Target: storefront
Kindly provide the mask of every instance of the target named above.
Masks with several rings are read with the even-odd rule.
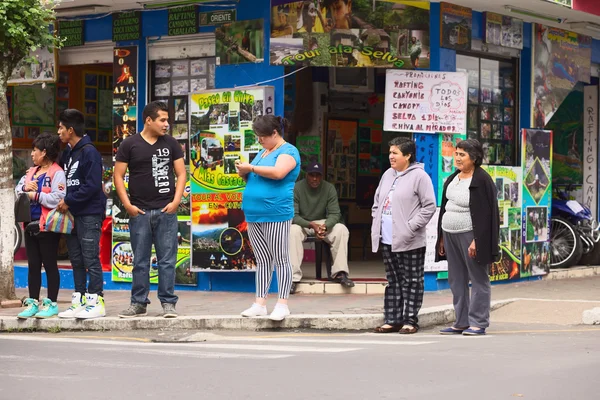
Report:
[[[535,21],[559,27],[559,23],[514,13],[474,1],[456,1],[486,11],[500,12],[504,17],[440,3],[406,1],[352,2],[352,17],[339,17],[323,3],[321,9],[290,0],[241,0],[237,2],[197,2],[200,6],[141,10],[84,19],[82,45],[61,49],[59,78],[53,88],[56,111],[66,106],[78,108],[86,113],[86,127],[106,159],[105,166],[112,169],[112,157],[122,138],[142,129],[142,110],[147,101],[164,100],[169,104],[172,134],[182,143],[191,177],[179,214],[181,235],[177,280],[179,290],[212,290],[253,291],[252,263],[243,258],[243,245],[235,252],[223,247],[223,232],[238,233],[236,215],[240,190],[234,182],[215,189],[207,182],[208,172],[229,175],[228,164],[237,157],[253,157],[251,124],[246,116],[271,112],[291,118],[294,126],[287,138],[301,150],[303,163],[316,160],[326,165],[326,179],[336,185],[347,224],[351,230],[350,261],[370,259],[369,235],[372,197],[382,172],[389,168],[386,142],[397,135],[411,136],[418,144],[418,160],[424,163],[438,193],[452,168],[454,144],[467,136],[482,140],[505,206],[505,242],[521,261],[521,242],[515,239],[521,228],[513,210],[521,205],[510,200],[516,184],[522,201],[522,184],[530,171],[523,171],[522,157],[524,145],[521,129],[534,127],[534,102]],[[460,134],[401,132],[384,131],[383,126],[387,69],[417,69],[452,72],[463,71],[468,75],[467,130]],[[130,271],[127,216],[117,202],[111,209],[112,239],[109,270],[105,271],[107,289],[129,289]],[[204,204],[227,210],[228,220],[220,222],[214,243],[203,237],[209,230],[195,212]],[[234,99],[237,87],[248,93],[257,85],[271,87],[258,108]],[[426,290],[446,287],[445,267],[427,261]],[[31,128],[13,123],[15,153],[30,150]],[[206,113],[191,93],[219,94],[220,101]],[[589,50],[588,62],[600,60],[600,42],[590,39],[581,46]],[[117,86],[115,77],[132,72],[134,80]],[[22,286],[26,281],[26,271],[16,271],[16,283]],[[206,125],[194,125],[194,116],[206,116]],[[210,21],[235,21],[215,28]],[[107,136],[107,118],[111,118],[112,136]],[[510,273],[495,273],[499,280],[509,278]],[[118,35],[115,41],[115,20],[120,20]],[[52,130],[56,121],[39,127]],[[521,271],[510,279],[527,278]],[[71,279],[63,279],[63,286],[69,287]],[[218,193],[230,195],[223,202]],[[201,158],[204,144],[207,159]],[[549,105],[558,108],[562,100]],[[192,244],[200,238],[196,250]],[[110,100],[104,93],[111,90]]]

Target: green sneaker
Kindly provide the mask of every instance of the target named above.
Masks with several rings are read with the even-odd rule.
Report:
[[[33,317],[38,313],[39,309],[37,300],[31,298],[27,298],[24,302],[24,306],[26,306],[25,310],[18,314],[17,318],[22,319],[27,319]]]
[[[42,304],[41,308],[39,312],[35,314],[35,318],[42,319],[55,317],[58,315],[59,309],[58,311],[58,306],[56,302],[52,302],[49,298],[44,298],[42,302]]]

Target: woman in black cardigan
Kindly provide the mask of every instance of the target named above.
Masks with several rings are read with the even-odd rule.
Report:
[[[440,334],[484,335],[489,323],[491,296],[491,287],[489,279],[489,267],[499,256],[499,213],[497,201],[497,190],[491,177],[481,166],[483,155],[482,145],[476,140],[468,139],[458,143],[455,155],[455,164],[457,171],[450,176],[444,184],[438,228],[438,241],[436,247],[436,261],[448,259],[448,278],[452,293],[456,319],[454,326],[442,329]],[[469,280],[472,288],[469,297]]]

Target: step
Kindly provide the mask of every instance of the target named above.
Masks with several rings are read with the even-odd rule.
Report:
[[[355,286],[351,288],[347,288],[336,282],[317,280],[303,280],[297,284],[296,291],[297,294],[370,294],[372,295],[384,293],[387,282],[386,280],[378,280],[360,281],[354,280]]]

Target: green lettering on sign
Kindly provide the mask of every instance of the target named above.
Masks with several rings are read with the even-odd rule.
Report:
[[[236,21],[236,12],[235,8],[230,10],[224,10],[209,12],[199,13],[198,25],[201,26],[219,25]]]
[[[112,15],[112,41],[114,42],[138,40],[141,38],[141,21],[142,19],[140,10],[128,12],[116,13]]]
[[[198,8],[194,5],[174,8],[168,9],[168,35],[173,36],[190,34],[194,34],[198,32]]]
[[[84,35],[85,21],[83,20],[77,20],[73,21],[59,21],[59,35],[62,39],[66,39],[63,46],[66,47],[80,46],[84,45],[85,39]]]

